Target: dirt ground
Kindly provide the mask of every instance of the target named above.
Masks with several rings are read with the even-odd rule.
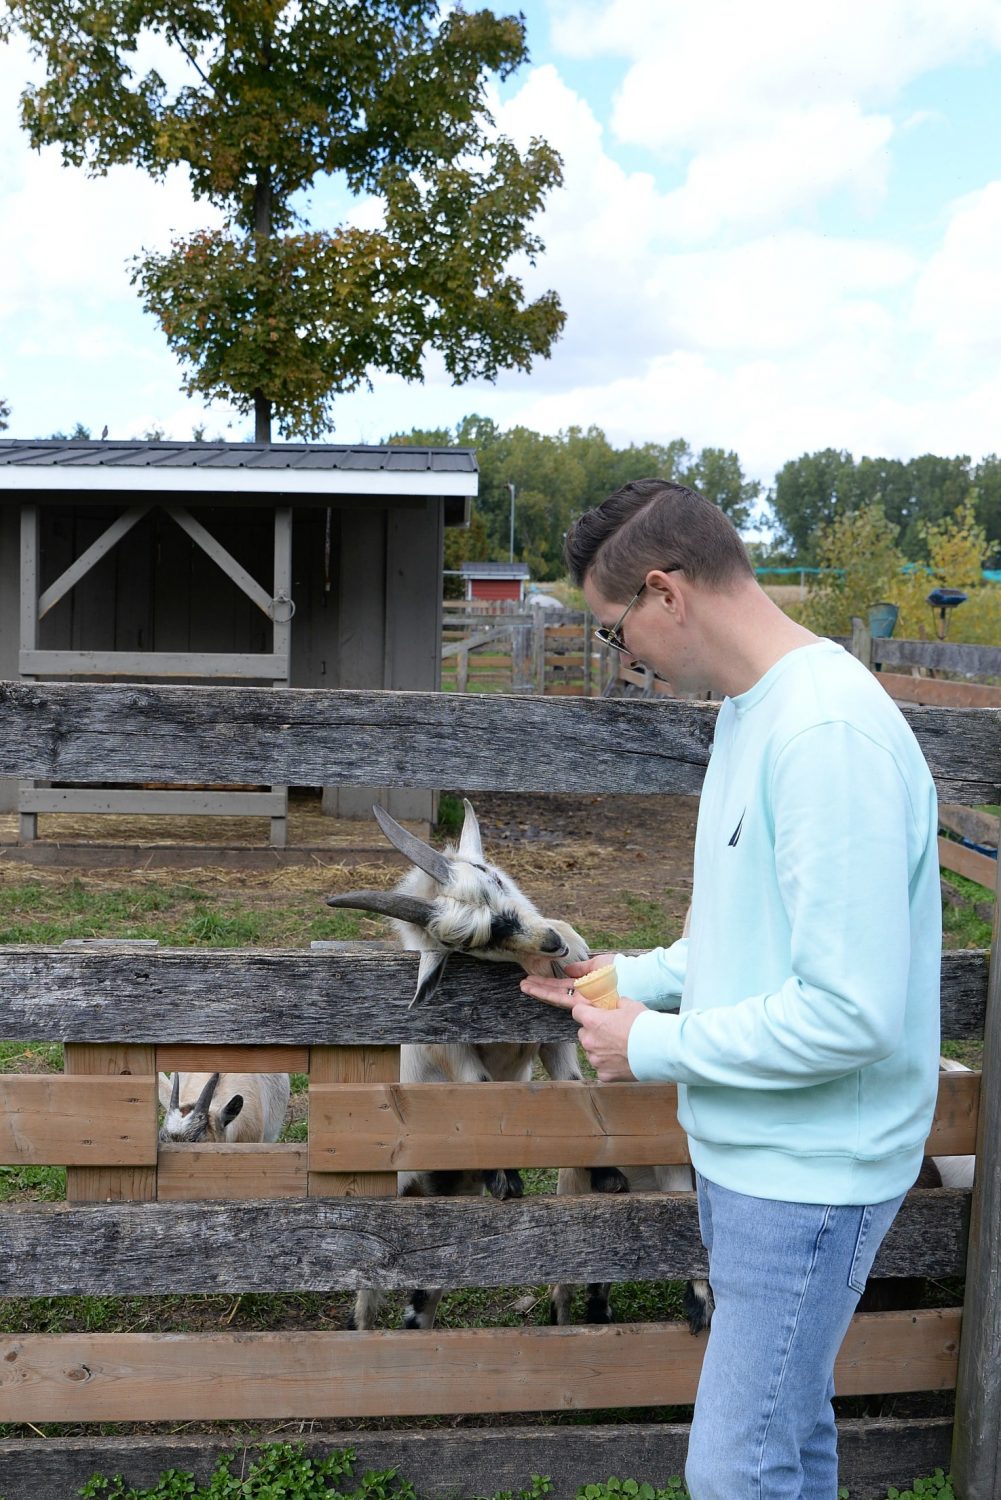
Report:
[[[671,941],[679,933],[690,894],[697,798],[676,796],[615,796],[475,793],[472,797],[481,825],[486,853],[512,875],[545,913],[572,922],[592,944],[617,941],[642,928],[644,942]],[[184,858],[183,868],[205,880],[214,870],[230,889],[245,885],[249,905],[258,910],[286,902],[291,892],[347,890],[360,884],[389,884],[399,876],[403,865],[373,822],[336,820],[322,816],[318,795],[299,791],[290,799],[289,854],[300,862],[285,864],[266,847],[267,821],[259,818],[153,818],[40,816],[38,839],[57,867],[23,864],[14,858],[17,833],[14,816],[0,817],[0,868],[10,877],[56,879],[61,855],[72,856],[73,876],[88,880],[88,844],[93,856],[90,879],[114,884],[126,879],[125,860],[145,878],[167,878],[167,867],[159,865],[170,845]],[[227,850],[253,859],[253,870],[224,869]],[[115,869],[116,851],[121,851],[122,869]]]

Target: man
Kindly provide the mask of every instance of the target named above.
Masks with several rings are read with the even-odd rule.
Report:
[[[523,991],[571,1010],[599,1080],[675,1080],[697,1182],[700,1223],[716,1305],[698,1393],[685,1474],[693,1500],[836,1500],[836,1434],[831,1403],[833,1362],[880,1244],[920,1167],[937,1091],[941,926],[935,789],[910,728],[875,678],[838,645],[818,638],[782,613],[759,588],[739,537],[719,509],[689,489],[651,479],[628,484],[577,521],[566,539],[569,568],[602,625],[601,638],[685,692],[710,683],[722,701],[700,803],[689,938],[639,957],[603,954],[568,971],[573,976],[614,959],[622,1005],[610,1013],[573,1000],[565,981],[524,979]]]

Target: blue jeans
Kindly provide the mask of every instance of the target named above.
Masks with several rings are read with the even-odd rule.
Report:
[[[701,1235],[708,1252],[715,1305],[697,1396],[685,1475],[692,1500],[837,1500],[837,1438],[832,1406],[834,1361],[878,1249],[904,1198],[866,1206],[827,1206],[756,1198],[724,1189],[696,1174]]]

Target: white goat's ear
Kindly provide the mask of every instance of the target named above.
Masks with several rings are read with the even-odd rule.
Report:
[[[484,859],[480,829],[475,811],[470,801],[464,797],[465,816],[457,851],[459,856],[475,862],[482,863]]]
[[[408,859],[442,885],[449,885],[451,878],[451,864],[445,856],[406,830],[380,806],[373,804],[373,813],[383,832],[393,845]]]
[[[417,987],[408,1008],[420,1001],[427,999],[438,987],[449,956],[447,952],[437,951],[423,951],[420,956]]]
[[[158,1095],[160,1104],[165,1110],[170,1107],[171,1087],[171,1079],[164,1073],[160,1073],[158,1079]]]

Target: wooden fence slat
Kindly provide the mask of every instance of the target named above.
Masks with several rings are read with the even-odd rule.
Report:
[[[157,1157],[155,1127],[156,1082],[153,1076],[95,1078],[45,1075],[5,1076],[0,1089],[0,1164],[53,1164],[77,1167],[131,1167],[155,1165]]]
[[[938,811],[940,826],[985,847],[998,848],[1001,820],[995,815],[964,807],[958,804],[940,804]]]
[[[188,1143],[161,1145],[157,1164],[157,1198],[162,1202],[263,1199],[305,1197],[307,1188],[307,1149],[305,1143],[227,1144]]]
[[[573,1040],[577,1029],[570,1016],[520,993],[517,967],[451,957],[438,991],[420,1006],[409,1007],[416,980],[417,955],[382,951],[362,955],[354,952],[181,949],[148,950],[36,948],[0,946],[0,1037],[14,1041],[130,1042],[227,1046],[235,1035],[246,1045],[392,1045],[412,1043]],[[942,954],[942,1032],[949,1040],[978,1039],[982,1033],[987,980],[987,955],[977,949]]]
[[[356,1290],[377,1285],[391,1291],[441,1285],[454,1287],[543,1284],[549,1281],[656,1280],[706,1274],[707,1267],[692,1194],[588,1195],[580,1198],[536,1196],[501,1204],[487,1198],[312,1198],[267,1202],[28,1204],[4,1211],[4,1255],[0,1257],[0,1295],[146,1295],[153,1285],[162,1294]],[[969,1193],[939,1189],[910,1193],[876,1258],[876,1276],[953,1276],[965,1265]]]
[[[959,874],[992,890],[996,881],[998,865],[996,860],[967,848],[953,840],[939,836],[938,841],[940,865],[944,868]]]
[[[533,1473],[552,1479],[551,1500],[574,1500],[582,1486],[606,1478],[610,1469],[660,1489],[667,1475],[680,1474],[685,1466],[689,1427],[681,1422],[598,1422],[587,1424],[452,1428],[445,1425],[398,1429],[338,1429],[306,1432],[300,1441],[314,1461],[349,1447],[356,1452],[355,1474],[395,1467],[424,1496],[454,1496],[458,1476],[467,1495],[526,1489]],[[0,1442],[0,1492],[9,1500],[70,1500],[94,1473],[123,1474],[126,1485],[141,1489],[152,1488],[164,1470],[172,1468],[191,1473],[205,1486],[221,1452],[237,1452],[237,1466],[254,1461],[256,1444],[246,1447],[230,1434],[199,1435],[188,1432],[87,1438],[49,1436]],[[852,1419],[838,1421],[839,1482],[849,1488],[853,1500],[884,1500],[889,1485],[948,1466],[952,1421],[947,1417]]]
[[[664,1084],[613,1085],[538,1082],[451,1085],[391,1083],[380,1087],[310,1086],[310,1169],[370,1171],[476,1168],[678,1164],[689,1161],[686,1136],[676,1120],[676,1087]],[[975,1149],[980,1074],[947,1072],[940,1075],[938,1105],[928,1144],[928,1154],[967,1155]]]
[[[939,1089],[935,1115],[926,1148],[926,1154],[942,1156],[966,1155],[975,1153],[981,1086],[981,1073],[972,1071],[968,1073],[944,1072],[939,1074]]]
[[[944,670],[980,677],[1001,677],[1001,648],[955,642],[910,640],[887,638],[873,638],[873,653],[875,661],[887,666],[921,666],[936,670]]]
[[[879,672],[876,678],[895,701],[947,707],[1001,707],[1001,687],[984,684],[907,676],[898,674]]]
[[[580,698],[569,704],[545,698],[444,693],[41,682],[0,683],[0,776],[61,781],[220,782],[313,785],[356,784],[361,764],[371,785],[462,786],[468,791],[698,792],[709,758],[717,704]],[[1001,709],[942,709],[904,706],[902,710],[916,735],[944,800],[976,803],[1001,801]],[[561,754],[554,759],[549,747],[558,740]]]
[[[312,1047],[310,1057],[310,1136],[312,1132],[313,1103],[316,1084],[333,1085],[328,1092],[336,1094],[340,1085],[388,1083],[397,1083],[400,1073],[400,1055],[397,1047]],[[310,1197],[394,1197],[397,1191],[396,1170],[353,1170],[349,1172],[331,1171],[329,1162],[318,1165],[310,1151],[308,1189]]]
[[[77,1334],[0,1336],[0,1421],[46,1422],[56,1410],[64,1421],[348,1418],[542,1410],[580,1410],[693,1402],[705,1347],[680,1322],[601,1327],[486,1329],[413,1332],[318,1332],[171,1334]],[[955,1384],[960,1308],[859,1315],[850,1328],[836,1363],[835,1377],[840,1394],[949,1389]]]
[[[156,1048],[157,1069],[163,1071],[244,1071],[268,1073],[306,1073],[309,1069],[309,1048],[304,1046],[275,1046],[265,1047],[234,1045],[201,1046],[196,1044],[165,1044]]]
[[[157,1104],[154,1074],[155,1068],[155,1049],[147,1045],[99,1045],[72,1043],[64,1047],[64,1072],[68,1075],[95,1075],[101,1077],[124,1075],[149,1078],[148,1125],[153,1163],[156,1156]],[[67,1167],[66,1203],[111,1202],[154,1199],[156,1195],[156,1164],[139,1166],[95,1166]]]

